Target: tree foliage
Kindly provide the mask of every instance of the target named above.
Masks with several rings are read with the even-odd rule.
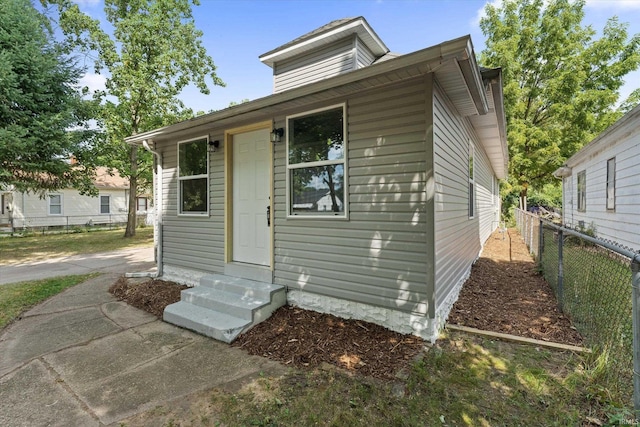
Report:
[[[83,13],[78,6],[69,0],[50,0],[58,6],[60,26],[70,42],[95,56],[94,68],[96,72],[106,74],[106,90],[96,95],[103,101],[102,118],[108,139],[103,154],[109,165],[118,169],[130,182],[130,194],[138,195],[138,183],[150,179],[151,155],[140,147],[126,146],[123,138],[192,117],[194,112],[185,108],[178,96],[187,85],[194,84],[202,93],[209,94],[208,84],[224,85],[215,73],[216,67],[201,42],[202,32],[195,27],[191,6],[198,4],[197,0],[106,0],[104,8],[106,19],[112,27],[112,34],[108,34],[101,26],[100,22]],[[128,226],[125,235],[130,236],[135,233],[135,197],[130,197]]]
[[[622,114],[614,109],[619,97],[619,90],[624,83],[624,76],[638,67],[640,59],[640,35],[628,39],[627,24],[620,23],[615,17],[608,20],[599,39],[593,27],[581,25],[584,15],[584,0],[505,0],[499,8],[489,3],[485,8],[486,16],[480,21],[481,28],[486,37],[486,48],[481,54],[481,64],[490,67],[501,67],[503,71],[505,107],[510,158],[509,172],[512,189],[525,199],[529,187],[540,189],[553,179],[552,172],[586,143],[614,122]]]
[[[96,132],[89,129],[87,123],[95,112],[93,103],[82,99],[77,83],[83,72],[67,54],[64,44],[55,43],[47,19],[34,8],[29,0],[4,0],[0,9],[0,187],[12,186],[19,191],[42,193],[63,188],[76,187],[83,193],[95,193],[92,180],[95,170],[91,151],[95,143]],[[69,161],[73,156],[79,162],[74,165]]]

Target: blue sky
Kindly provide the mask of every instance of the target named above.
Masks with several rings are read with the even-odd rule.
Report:
[[[210,95],[202,95],[195,89],[189,88],[182,93],[183,102],[195,111],[206,111],[227,108],[230,102],[239,102],[244,99],[254,100],[272,93],[272,70],[257,59],[260,55],[333,20],[348,17],[363,16],[392,52],[405,54],[465,35],[470,34],[477,54],[484,48],[484,38],[479,27],[479,18],[488,0],[201,0],[201,5],[193,8],[197,27],[204,32],[203,43],[216,64],[218,76],[226,83],[226,87],[212,87]],[[608,17],[617,15],[622,22],[629,22],[629,34],[640,33],[640,0],[587,0],[585,24],[591,24],[596,31],[601,31]],[[103,17],[101,0],[78,0],[83,10],[96,18]],[[627,77],[621,100],[640,85],[640,70]],[[88,72],[82,83],[92,88],[100,87],[103,77]],[[489,0],[493,3],[501,0]]]

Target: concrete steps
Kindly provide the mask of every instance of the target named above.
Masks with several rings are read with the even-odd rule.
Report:
[[[232,342],[239,334],[266,319],[278,308],[286,303],[286,292],[283,286],[222,275],[208,275],[199,280],[201,285],[181,291],[181,301],[170,305],[165,308],[163,319],[167,322],[202,334],[227,343]]]

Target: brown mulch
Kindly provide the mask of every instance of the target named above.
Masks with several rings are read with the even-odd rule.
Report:
[[[582,345],[582,337],[571,325],[570,320],[557,309],[557,301],[550,286],[538,272],[537,267],[517,230],[511,228],[505,233],[497,231],[488,239],[481,256],[474,265],[470,276],[464,285],[458,300],[453,307],[447,322],[484,330],[504,333],[564,344]]]
[[[285,306],[275,311],[271,317],[239,337],[232,345],[244,349],[249,353],[280,361],[285,364],[300,367],[318,367],[327,363],[357,373],[383,379],[393,379],[416,358],[425,347],[424,341],[417,337],[397,333],[377,325],[361,321],[341,319],[331,315]],[[475,264],[448,319],[449,323],[566,344],[581,345],[582,339],[566,317],[558,311],[552,290],[536,270],[536,266],[516,230],[508,230],[507,234],[496,231],[488,240],[481,256]],[[173,282],[158,280],[143,281],[121,278],[109,290],[112,294],[134,306],[161,317],[165,306],[180,299],[180,291],[187,287]]]
[[[148,312],[162,319],[164,308],[168,305],[180,300],[180,291],[189,287],[172,282],[155,279],[142,281],[138,279],[128,279],[122,276],[109,288],[109,292],[114,295],[117,299],[125,301],[130,305]]]
[[[328,314],[324,314],[289,306],[284,306],[277,310],[268,320],[257,325],[246,333],[239,336],[231,345],[246,349],[250,354],[262,356],[299,367],[317,367],[327,363],[368,376],[384,379],[392,379],[412,362],[424,348],[425,344],[422,339],[414,336],[397,333],[375,324],[351,319],[347,320]]]

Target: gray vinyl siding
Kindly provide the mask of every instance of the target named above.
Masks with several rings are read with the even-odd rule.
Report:
[[[338,75],[355,69],[353,50],[354,39],[348,38],[337,42],[328,46],[291,59],[274,65],[274,93],[280,92]]]
[[[218,151],[210,154],[209,174],[209,216],[198,217],[184,216],[178,216],[177,147],[178,140],[173,140],[160,145],[159,150],[163,156],[163,203],[164,207],[163,222],[163,259],[165,264],[188,269],[209,272],[224,272],[224,148],[222,144]],[[211,134],[210,140],[223,140],[223,134]]]
[[[356,68],[358,69],[366,67],[372,64],[376,58],[374,55],[367,47],[363,42],[356,38],[356,47],[355,51],[356,53]]]
[[[493,176],[491,167],[487,155],[477,143],[476,145],[475,152],[475,171],[476,201],[476,216],[478,217],[479,235],[481,245],[483,245],[493,231],[498,226],[499,216],[496,215],[499,211],[499,206],[492,192],[494,189],[492,185]]]
[[[434,137],[435,203],[435,294],[436,308],[442,303],[459,282],[469,271],[481,248],[480,217],[486,222],[484,211],[487,198],[485,192],[487,177],[486,171],[488,163],[480,146],[470,132],[470,127],[464,118],[460,116],[437,85],[435,85],[434,96]],[[469,218],[468,203],[468,160],[470,139],[474,142],[476,156],[474,166],[476,181],[476,210],[474,218]]]
[[[425,255],[428,249],[426,238],[425,187],[425,135],[426,129],[425,106],[425,80],[419,79],[382,91],[371,92],[347,100],[349,220],[286,218],[285,157],[286,144],[276,145],[275,168],[275,282],[290,288],[412,313],[426,314],[429,297],[426,292]],[[283,116],[276,123],[285,122]]]

